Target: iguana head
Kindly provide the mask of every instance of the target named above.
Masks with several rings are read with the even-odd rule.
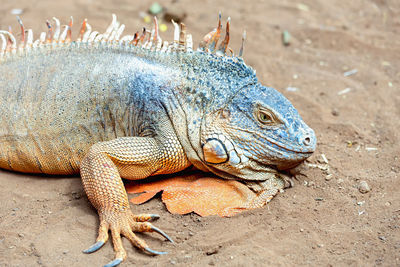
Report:
[[[203,155],[203,162],[212,171],[218,175],[228,177],[236,176],[243,179],[262,180],[266,172],[272,172],[291,168],[299,164],[311,155],[316,147],[316,137],[314,131],[306,125],[294,107],[284,96],[274,89],[257,84],[248,85],[241,89],[221,108],[215,111],[205,113],[201,129],[201,143]]]
[[[182,109],[182,113],[178,116],[176,110],[170,114],[175,117],[175,124],[176,132],[190,161],[199,169],[211,171],[219,176],[227,178],[240,178],[248,180],[265,180],[278,170],[284,170],[295,166],[306,159],[314,152],[316,145],[316,138],[313,130],[305,124],[295,108],[285,97],[273,88],[265,87],[259,83],[254,70],[245,64],[242,58],[244,35],[242,41],[242,46],[237,56],[227,56],[229,37],[229,18],[226,27],[225,39],[217,46],[221,30],[221,16],[217,28],[205,36],[197,51],[180,57],[177,65],[182,75],[183,79],[173,79],[179,81],[173,87],[178,89],[178,93],[173,94],[179,98],[179,105]],[[186,122],[182,121],[179,117],[186,117]],[[178,34],[180,29],[175,29]]]

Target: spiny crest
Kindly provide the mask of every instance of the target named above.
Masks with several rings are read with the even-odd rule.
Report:
[[[81,26],[78,37],[75,42],[72,39],[72,32],[73,18],[71,17],[70,22],[66,25],[61,26],[60,21],[53,16],[54,26],[47,20],[47,32],[42,32],[37,40],[33,41],[33,31],[30,29],[26,30],[21,19],[17,17],[21,30],[21,37],[18,45],[10,27],[8,31],[0,30],[0,38],[1,42],[0,53],[0,60],[8,57],[12,55],[21,55],[32,50],[44,47],[61,47],[72,43],[103,44],[109,45],[120,44],[135,46],[154,51],[169,52],[175,51],[180,52],[189,52],[193,51],[193,43],[191,34],[187,34],[185,24],[181,23],[180,25],[173,21],[174,29],[174,39],[172,43],[162,40],[159,34],[158,20],[154,16],[154,22],[153,29],[150,31],[145,28],[140,32],[139,31],[132,35],[121,36],[126,26],[118,22],[115,14],[113,14],[111,23],[103,34],[96,31],[92,31],[92,27],[87,23],[87,19],[84,20]],[[218,56],[227,56],[228,50],[234,58],[233,50],[228,46],[229,40],[230,18],[227,19],[225,37],[217,48],[222,29],[221,18],[221,13],[219,13],[218,27],[206,35],[200,43],[197,51],[215,54]],[[242,38],[242,43],[238,57],[242,57],[245,37],[245,32]]]

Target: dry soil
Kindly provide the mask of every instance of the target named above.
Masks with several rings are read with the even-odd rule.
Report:
[[[124,240],[129,257],[123,265],[154,266],[277,266],[309,265],[334,266],[400,266],[400,180],[399,139],[400,115],[400,2],[396,0],[366,0],[236,1],[212,0],[192,1],[162,1],[171,10],[178,9],[188,14],[184,20],[196,43],[215,26],[218,11],[222,11],[223,18],[231,17],[231,43],[236,52],[240,45],[241,32],[246,28],[247,38],[244,56],[246,63],[255,68],[262,83],[276,88],[291,100],[305,120],[316,132],[318,139],[318,149],[307,163],[311,166],[298,179],[294,187],[277,196],[267,207],[243,213],[232,218],[207,217],[203,218],[193,214],[183,216],[169,214],[159,199],[154,199],[144,205],[132,207],[138,213],[149,212],[160,213],[161,219],[155,224],[164,230],[177,242],[173,245],[152,234],[140,235],[155,249],[169,251],[168,255],[151,257],[141,253]],[[95,241],[99,218],[85,196],[79,177],[45,177],[0,171],[0,266],[102,266],[114,257],[110,242],[96,254],[86,255],[81,252]],[[127,25],[127,31],[132,33],[145,24],[139,13],[147,10],[152,1],[102,0],[33,1],[27,0],[5,1],[0,2],[0,28],[5,29],[11,24],[16,32],[18,28],[12,8],[22,8],[24,24],[34,29],[36,39],[39,32],[46,30],[44,21],[55,16],[66,22],[72,14],[78,23],[87,17],[90,24],[98,30],[106,29],[113,12]],[[372,191],[363,194],[358,191],[358,184],[363,180],[367,182]],[[283,46],[281,36],[285,29],[291,34],[290,46]],[[168,40],[172,39],[171,24],[166,25],[170,28],[161,35]],[[345,76],[349,70],[354,74]]]

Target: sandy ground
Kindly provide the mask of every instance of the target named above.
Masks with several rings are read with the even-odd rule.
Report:
[[[137,213],[158,212],[162,218],[155,224],[163,229],[177,242],[174,246],[155,235],[140,235],[155,249],[168,251],[169,255],[153,257],[141,253],[124,240],[129,257],[123,266],[133,265],[160,266],[172,265],[181,266],[273,266],[310,265],[333,266],[400,266],[400,179],[399,141],[400,115],[400,2],[396,0],[354,1],[334,0],[272,1],[178,1],[164,3],[172,9],[179,8],[187,13],[186,24],[197,43],[203,35],[215,26],[218,11],[232,18],[232,47],[238,50],[242,30],[246,29],[248,38],[245,51],[245,61],[256,69],[259,78],[263,84],[275,87],[291,100],[306,121],[317,133],[319,147],[309,161],[329,171],[311,167],[300,176],[295,186],[277,197],[265,208],[243,213],[233,218],[206,217],[202,218],[194,214],[182,216],[169,214],[159,199],[154,199],[144,205],[132,207]],[[99,266],[108,262],[114,255],[110,242],[96,254],[86,255],[81,252],[95,241],[99,218],[85,196],[79,177],[44,177],[17,174],[0,171],[0,266]],[[111,13],[116,13],[131,33],[144,25],[138,14],[148,8],[151,1],[104,0],[32,1],[24,0],[8,1],[2,0],[0,6],[0,27],[5,30],[9,24],[17,29],[15,17],[9,13],[12,8],[23,8],[24,25],[34,28],[37,37],[39,31],[45,31],[44,20],[57,16],[65,22],[71,14],[79,22],[86,16],[91,25],[100,30],[105,28],[109,22]],[[292,36],[290,47],[282,46],[281,35],[283,30],[288,30]],[[360,180],[365,180],[372,190],[362,195],[357,188]],[[357,69],[354,75],[344,76],[344,72]],[[172,40],[170,29],[163,38]],[[325,164],[320,154],[325,154],[329,163]],[[286,89],[295,86],[296,91]]]

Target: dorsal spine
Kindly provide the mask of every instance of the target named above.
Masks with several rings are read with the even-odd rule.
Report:
[[[26,30],[20,18],[17,18],[21,28],[21,38],[19,44],[9,28],[9,31],[0,30],[0,35],[1,46],[0,47],[0,61],[4,61],[8,58],[14,55],[25,55],[32,50],[47,48],[65,47],[74,43],[78,44],[82,43],[95,44],[127,45],[144,48],[153,51],[159,51],[168,53],[173,51],[184,52],[189,52],[193,51],[193,46],[192,35],[186,33],[186,26],[182,23],[179,25],[173,21],[174,29],[174,38],[173,42],[163,42],[160,36],[157,18],[154,16],[154,25],[151,31],[144,28],[141,33],[137,32],[133,35],[122,35],[126,25],[118,23],[115,13],[113,16],[111,23],[103,34],[93,30],[91,25],[87,23],[87,19],[84,20],[81,26],[78,37],[74,42],[72,39],[72,29],[73,21],[72,16],[68,25],[66,25],[62,31],[60,22],[57,18],[53,17],[55,27],[49,21],[45,21],[48,29],[47,32],[42,32],[37,40],[33,41],[33,33],[31,29]],[[226,32],[224,40],[217,46],[222,28],[221,21],[221,14],[219,14],[218,27],[205,36],[199,46],[198,51],[205,52],[227,57],[227,51],[231,51],[232,57],[235,57],[232,50],[228,47],[229,41],[229,35],[230,19],[229,17],[226,26]]]

